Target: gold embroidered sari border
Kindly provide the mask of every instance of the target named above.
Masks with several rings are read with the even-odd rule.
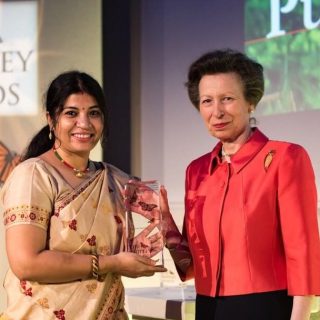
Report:
[[[96,173],[87,181],[83,184],[82,184],[76,189],[72,192],[68,194],[63,198],[59,200],[56,201],[56,208],[54,214],[55,216],[59,216],[60,211],[79,196],[96,180],[99,175],[103,172],[104,168],[96,171]]]

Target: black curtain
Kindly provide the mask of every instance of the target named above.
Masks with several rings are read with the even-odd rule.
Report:
[[[102,3],[102,30],[103,68],[103,87],[105,92],[107,104],[110,110],[109,123],[109,135],[103,151],[103,160],[114,165],[128,173],[131,172],[131,96],[131,78],[130,71],[131,65],[130,61],[131,51],[131,36],[130,32],[131,22],[131,0],[125,0],[118,1],[110,0],[104,0]]]

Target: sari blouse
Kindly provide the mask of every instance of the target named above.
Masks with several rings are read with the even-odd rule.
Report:
[[[47,250],[61,251],[76,254],[88,254],[111,255],[118,253],[124,249],[125,212],[122,199],[121,191],[129,176],[118,169],[108,164],[103,164],[92,176],[87,178],[75,189],[70,186],[57,170],[40,158],[32,158],[21,163],[14,170],[1,191],[1,198],[4,210],[3,216],[5,228],[10,228],[16,225],[29,224],[41,228],[47,232]],[[103,280],[89,279],[56,284],[50,284],[19,280],[9,268],[4,281],[4,286],[8,296],[8,305],[1,319],[71,319],[128,319],[124,307],[124,291],[120,276],[110,273],[106,274]]]

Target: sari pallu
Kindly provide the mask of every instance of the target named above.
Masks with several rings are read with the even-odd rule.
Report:
[[[33,224],[48,231],[48,249],[76,254],[89,254],[110,255],[115,254],[123,250],[124,246],[123,236],[125,223],[121,192],[122,187],[129,177],[114,167],[107,165],[100,169],[91,177],[87,179],[76,189],[72,189],[56,170],[39,158],[27,160],[17,167],[2,190],[2,196],[5,210],[4,215],[4,222],[7,229],[17,224]],[[124,309],[124,290],[120,276],[110,273],[106,274],[103,280],[98,281],[94,279],[82,280],[58,284],[46,284],[28,281],[20,281],[9,268],[5,278],[4,285],[8,295],[8,306],[0,319],[55,319],[70,320],[77,319],[118,320],[127,319],[127,315]],[[25,192],[29,189],[33,192]]]

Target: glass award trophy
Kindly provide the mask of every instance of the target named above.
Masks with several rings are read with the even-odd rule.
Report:
[[[161,226],[161,211],[159,198],[160,186],[157,180],[147,181],[130,180],[129,182],[125,184],[125,192],[124,197],[126,213],[126,251],[133,252],[143,256],[149,257],[157,261],[157,265],[164,265],[163,252],[163,242]]]

